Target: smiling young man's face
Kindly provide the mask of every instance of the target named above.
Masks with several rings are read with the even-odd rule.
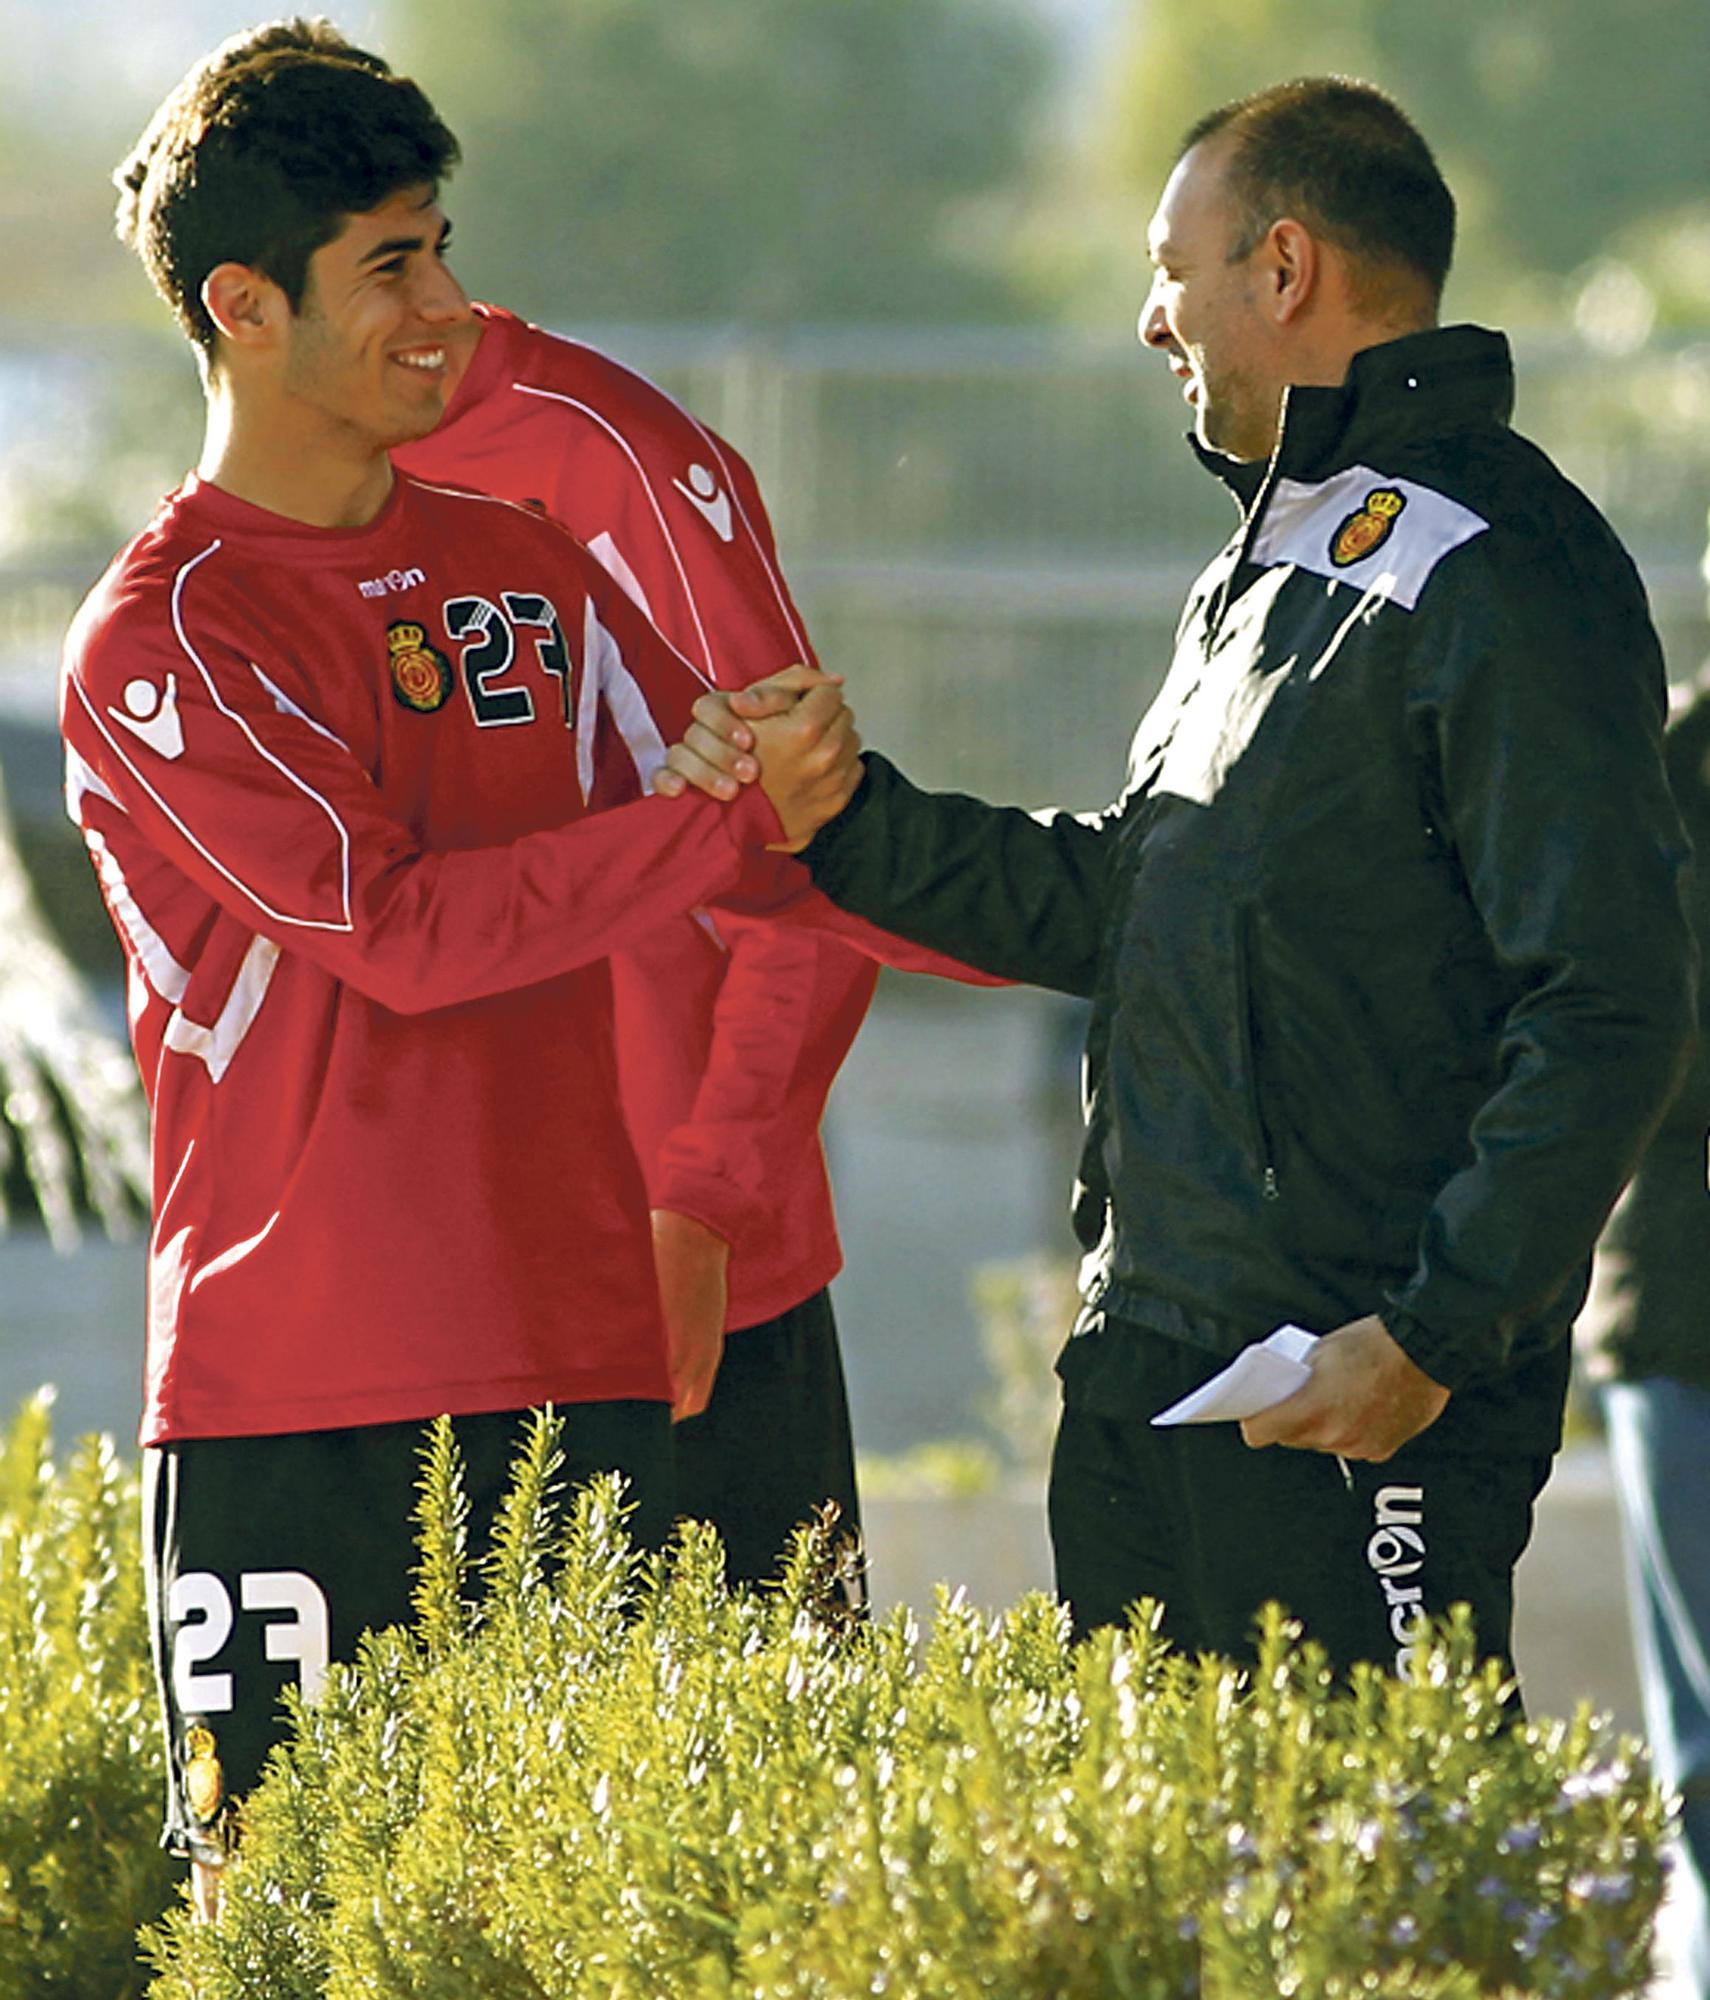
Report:
[[[450,228],[431,187],[417,185],[348,220],[337,236],[312,255],[301,306],[292,316],[282,382],[284,393],[305,419],[360,450],[385,449],[428,434],[440,420],[456,373],[460,345],[473,343],[477,331],[467,297],[444,261]]]

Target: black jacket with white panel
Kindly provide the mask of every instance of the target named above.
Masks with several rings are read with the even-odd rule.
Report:
[[[855,801],[804,856],[822,890],[863,916],[1004,976],[1091,997],[1087,1137],[1075,1215],[1087,1258],[1087,1324],[1128,1322],[1226,1356],[1287,1320],[1321,1332],[1375,1310],[1425,1372],[1455,1393],[1438,1427],[1443,1444],[1547,1451],[1557,1441],[1572,1323],[1595,1236],[1676,1086],[1693,1034],[1694,953],[1681,899],[1687,845],[1664,777],[1662,660],[1635,568],[1600,515],[1540,452],[1509,429],[1513,372],[1500,335],[1456,326],[1362,351],[1342,387],[1291,390],[1276,455],[1265,467],[1199,454],[1243,504],[1241,528],[1192,589],[1168,678],[1135,737],[1125,793],[1102,815],[1030,814],[916,789],[877,756]]]

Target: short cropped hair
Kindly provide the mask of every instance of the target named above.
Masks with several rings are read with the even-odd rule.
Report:
[[[294,310],[302,306],[311,256],[339,233],[348,217],[370,210],[408,186],[438,184],[459,161],[458,143],[415,82],[393,75],[380,59],[353,47],[324,21],[294,20],[268,24],[221,46],[189,73],[156,112],[136,146],[116,171],[118,234],[134,249],[188,336],[207,357],[214,352],[215,329],[200,296],[209,272],[229,260],[258,270],[279,285]]]
[[[1183,138],[1181,154],[1214,137],[1230,141],[1226,184],[1239,210],[1235,260],[1248,255],[1278,218],[1291,214],[1367,266],[1398,268],[1425,282],[1434,300],[1440,297],[1453,256],[1455,202],[1422,135],[1396,103],[1376,87],[1351,79],[1333,76],[1298,79],[1264,89],[1205,115]]]

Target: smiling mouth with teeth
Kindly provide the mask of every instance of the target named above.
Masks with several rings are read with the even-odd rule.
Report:
[[[432,350],[419,350],[395,354],[393,358],[403,365],[423,372],[441,369],[445,363],[445,350],[441,348]]]

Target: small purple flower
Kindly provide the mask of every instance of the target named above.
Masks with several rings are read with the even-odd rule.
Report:
[[[1596,1876],[1593,1881],[1590,1898],[1595,1903],[1607,1905],[1619,1905],[1629,1898],[1633,1886],[1631,1876],[1624,1872],[1613,1872]]]
[[[1587,1799],[1608,1797],[1619,1791],[1632,1775],[1630,1767],[1623,1761],[1616,1761],[1571,1774],[1561,1783],[1560,1797],[1571,1804]]]
[[[1408,1946],[1417,1941],[1419,1934],[1419,1926],[1417,1921],[1411,1914],[1404,1914],[1396,1920],[1390,1931],[1390,1942],[1398,1946]]]
[[[1556,1928],[1556,1918],[1552,1912],[1534,1907],[1528,1914],[1515,1943],[1515,1950],[1521,1956],[1529,1959],[1537,1953]]]
[[[1529,1852],[1538,1847],[1542,1837],[1541,1830],[1536,1821],[1525,1821],[1506,1829],[1497,1842],[1498,1851],[1505,1854]]]

